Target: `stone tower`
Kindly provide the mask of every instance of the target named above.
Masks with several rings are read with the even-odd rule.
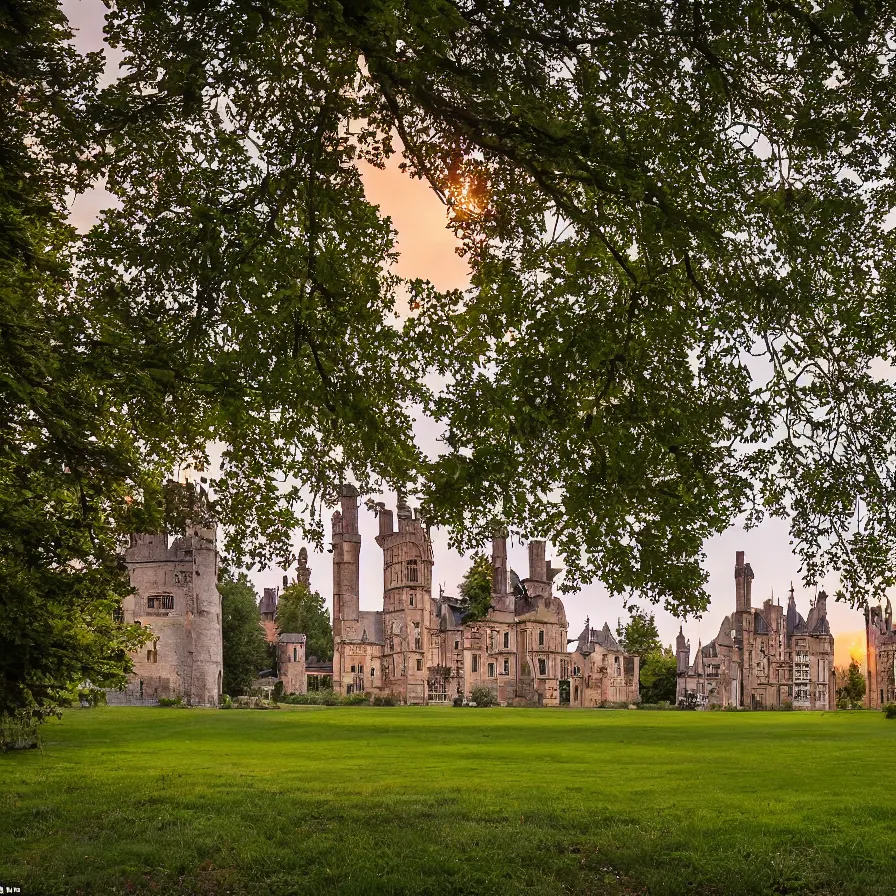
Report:
[[[358,491],[353,485],[343,484],[340,491],[341,510],[337,510],[332,516],[333,578],[333,627],[334,637],[350,641],[358,640],[360,636],[360,618],[359,595],[361,538],[358,525]]]
[[[433,558],[428,529],[407,504],[400,493],[397,504],[397,532],[394,528],[392,512],[383,508],[379,510],[379,533],[376,540],[383,551],[384,574],[383,621],[384,642],[383,651],[383,685],[396,697],[407,703],[423,703],[426,697],[427,669],[427,631],[432,625],[431,587]]]
[[[151,699],[179,697],[191,705],[217,705],[222,689],[223,657],[221,615],[221,596],[217,588],[218,564],[215,530],[188,523],[185,535],[176,538],[169,547],[167,534],[134,534],[124,556],[131,584],[137,591],[123,601],[122,611],[125,622],[135,622],[152,631],[154,638],[134,658],[134,669],[124,699],[136,698]]]

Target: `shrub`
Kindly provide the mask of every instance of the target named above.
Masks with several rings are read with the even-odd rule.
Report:
[[[455,707],[463,707],[464,703],[464,699],[462,695],[458,695],[453,698],[452,705]]]
[[[498,701],[489,688],[480,686],[472,689],[470,699],[478,707],[485,707],[496,706]]]
[[[39,737],[37,721],[28,714],[23,713],[12,715],[0,714],[0,754],[11,750],[30,749],[39,747]]]
[[[884,706],[883,710],[887,719],[896,719],[896,703],[891,703]]]
[[[346,705],[350,706],[359,705],[369,705],[370,699],[367,694],[354,694],[343,696],[340,701],[341,705]]]
[[[163,707],[172,707],[183,708],[184,704],[181,696],[174,698],[165,698],[163,697],[158,699],[158,706]]]
[[[786,700],[782,702],[780,707],[781,711],[794,711],[794,706],[792,700]]]
[[[221,709],[233,709],[233,701],[229,694],[224,694],[221,699],[220,706]]]
[[[378,695],[373,698],[372,705],[389,707],[397,705],[397,702],[394,697],[387,695],[383,696]]]

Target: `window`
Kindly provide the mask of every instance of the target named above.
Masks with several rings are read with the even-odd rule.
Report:
[[[455,640],[454,643],[454,650],[456,651],[460,649],[460,644],[459,640]]]
[[[581,675],[581,670],[579,666],[578,665],[574,665],[573,670],[573,676],[577,676]]]
[[[418,563],[417,559],[411,559],[406,562],[406,578],[408,582],[419,582]]]
[[[422,649],[422,643],[420,627],[419,623],[414,622],[414,649],[418,650]]]
[[[297,652],[297,647],[293,647],[293,662],[297,662],[297,656],[298,650]]]
[[[416,597],[415,593],[411,593],[409,596],[409,606],[413,608],[414,606],[415,608],[415,601]]]
[[[503,645],[504,649],[509,649],[509,632],[503,632]]]
[[[358,673],[359,675],[363,675],[364,671],[364,667],[363,665],[359,665],[358,668]]]
[[[496,665],[493,661],[488,664],[488,677],[492,678],[496,677]]]
[[[569,664],[568,660],[561,660],[560,665],[560,679],[569,679]]]
[[[538,658],[538,667],[539,675],[543,676],[547,674],[546,671],[546,660],[543,658]]]
[[[539,630],[538,637],[538,642],[539,646],[543,646],[544,644],[544,630]]]
[[[375,667],[371,666],[370,671],[370,676],[372,680],[375,676]]]
[[[505,675],[509,675],[509,660],[510,659],[506,658],[503,661],[503,674]]]
[[[351,673],[356,673],[356,665],[351,665],[350,669]]]
[[[473,654],[471,658],[471,671],[476,674],[479,670],[479,657],[477,654]]]
[[[174,610],[174,600],[173,595],[154,595],[147,598],[147,609],[152,610]]]

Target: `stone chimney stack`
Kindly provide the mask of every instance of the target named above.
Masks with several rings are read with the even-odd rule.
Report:
[[[734,572],[736,589],[736,611],[739,612],[746,609],[746,589],[745,585],[746,579],[746,568],[744,562],[744,551],[736,551],[736,563]]]
[[[379,536],[384,536],[392,534],[394,530],[394,524],[393,513],[391,509],[387,509],[384,502],[378,502],[376,506],[377,510],[377,516],[379,524]]]
[[[690,647],[683,634],[683,629],[681,626],[676,641],[676,647],[677,669],[677,673],[686,673],[690,665]]]
[[[529,578],[534,581],[541,582],[547,582],[546,543],[542,540],[530,541],[528,546],[529,562]]]
[[[507,592],[507,558],[506,535],[502,533],[494,536],[492,545],[492,566],[493,570],[492,589],[492,594],[496,596],[504,596]]]
[[[310,577],[311,571],[307,564],[308,558],[307,549],[303,546],[300,550],[298,557],[298,565],[296,573],[296,580],[310,589]]]
[[[361,541],[358,526],[358,491],[353,485],[343,484],[340,490],[341,509],[333,514],[333,620],[334,636],[353,640],[356,636],[359,618],[359,587],[360,571],[359,560]]]

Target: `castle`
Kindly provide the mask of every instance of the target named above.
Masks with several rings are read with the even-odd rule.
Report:
[[[358,525],[358,491],[349,484],[341,488],[340,507],[332,518],[333,577],[334,689],[344,694],[361,693],[388,696],[407,704],[444,704],[479,687],[487,687],[501,704],[595,706],[605,700],[637,702],[639,686],[637,658],[625,653],[605,625],[599,631],[587,624],[577,640],[570,642],[564,604],[553,593],[553,580],[559,571],[546,560],[544,541],[530,542],[528,578],[520,580],[507,564],[506,539],[497,536],[493,541],[491,606],[484,618],[468,621],[466,602],[443,594],[432,596],[433,553],[427,527],[400,496],[395,516],[382,502],[376,506],[380,532],[376,540],[383,553],[383,610],[360,610],[360,535]],[[571,654],[568,649],[569,642],[577,645]]]
[[[119,618],[126,623],[136,623],[152,632],[152,640],[133,656],[134,670],[124,691],[107,690],[108,703],[156,702],[160,698],[181,698],[193,705],[217,706],[222,692],[223,659],[221,611],[221,596],[217,588],[219,563],[215,530],[188,524],[186,534],[174,539],[169,547],[167,534],[134,534],[124,555],[131,585],[136,591],[123,600]]]
[[[896,627],[894,629],[892,607],[888,598],[885,609],[869,607],[865,609],[867,648],[867,679],[866,702],[869,708],[878,709],[889,703],[896,703]]]
[[[678,702],[697,706],[714,705],[754,708],[779,707],[789,702],[797,709],[834,709],[836,697],[833,676],[834,642],[827,619],[827,594],[819,592],[806,620],[798,613],[792,586],[786,611],[769,599],[758,610],[752,607],[751,590],[754,573],[749,563],[744,563],[744,552],[737,552],[735,570],[735,611],[723,621],[718,636],[705,646],[698,646],[694,663],[690,663],[690,647],[681,629],[676,642]]]

